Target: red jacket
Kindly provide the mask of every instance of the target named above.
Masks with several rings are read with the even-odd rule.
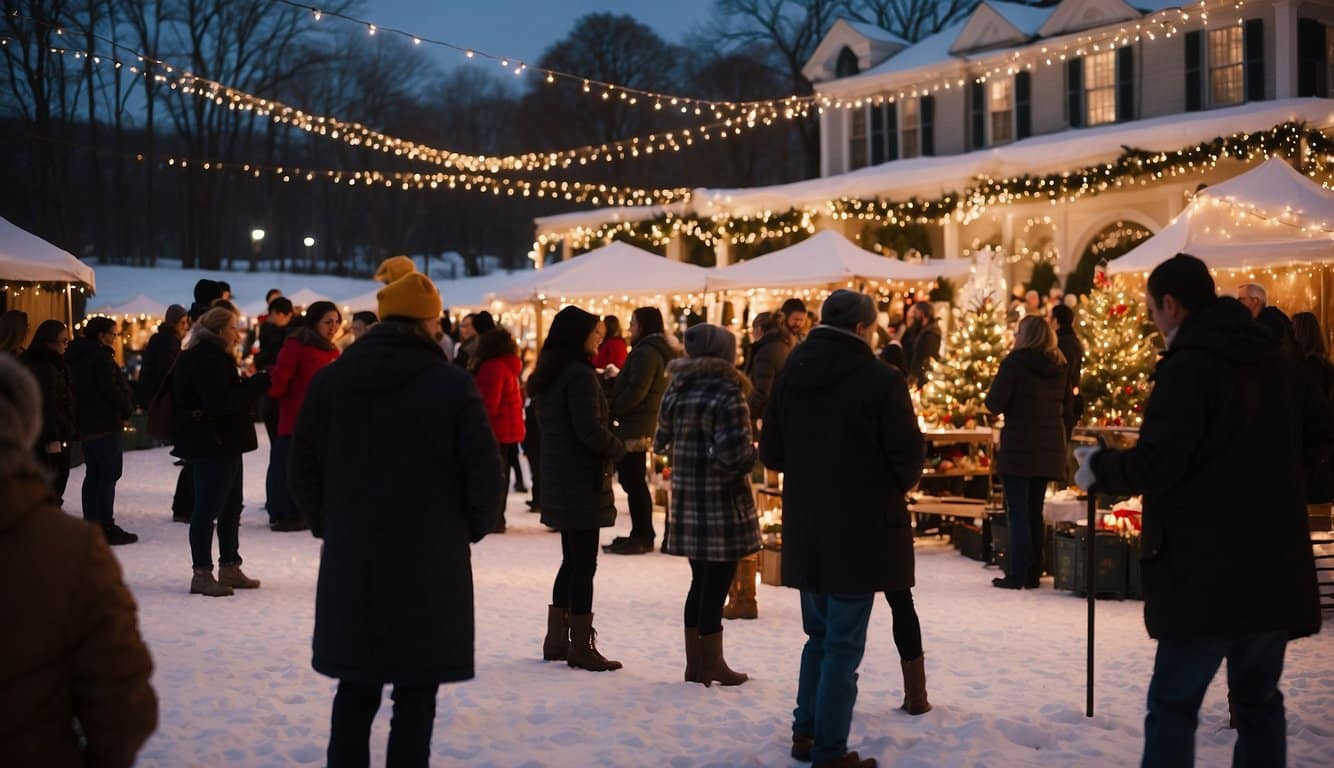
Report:
[[[291,436],[294,432],[297,419],[311,380],[316,372],[339,357],[338,348],[326,350],[303,343],[295,337],[286,340],[280,350],[275,364],[270,372],[271,382],[268,394],[279,401],[279,418],[277,432],[278,436]]]
[[[613,364],[619,369],[624,368],[628,352],[627,343],[623,337],[612,337],[604,340],[598,349],[593,362],[594,368],[599,369],[605,368],[609,364]]]
[[[523,400],[520,390],[518,376],[521,370],[521,361],[516,355],[504,355],[481,362],[476,373],[476,384],[480,393],[497,442],[501,444],[521,443],[525,436],[525,426],[523,418]]]

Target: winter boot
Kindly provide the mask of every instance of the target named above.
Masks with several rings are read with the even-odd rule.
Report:
[[[701,636],[698,639],[698,649],[699,681],[709,687],[714,681],[724,686],[733,686],[745,683],[749,679],[747,674],[735,672],[729,668],[723,654],[723,631]]]
[[[219,567],[217,580],[220,585],[235,589],[256,589],[260,587],[260,580],[247,577],[238,565]]]
[[[543,643],[543,660],[548,661],[566,661],[569,642],[569,627],[565,610],[553,605],[548,605],[547,630]]]
[[[572,667],[595,671],[611,671],[621,669],[623,665],[618,661],[608,659],[599,652],[595,643],[596,631],[593,627],[593,613],[581,615],[570,615],[568,618],[570,634],[570,642],[566,656],[567,664]]]
[[[218,582],[214,579],[212,568],[195,568],[193,574],[190,589],[190,594],[200,594],[208,596],[233,596],[233,589]]]
[[[901,709],[912,715],[920,715],[929,712],[932,708],[928,700],[925,677],[924,655],[914,660],[901,662],[904,681],[905,698]]]
[[[846,753],[840,757],[825,761],[813,764],[815,768],[877,768],[878,764],[874,758],[861,759],[856,751]]]
[[[758,565],[758,553],[743,558],[739,562],[729,595],[728,603],[723,607],[723,618],[728,619],[756,619],[758,615],[755,581]]]
[[[814,736],[809,734],[794,734],[792,738],[792,747],[790,751],[790,756],[795,760],[802,762],[812,762],[812,751],[814,744]]]
[[[699,648],[700,639],[697,628],[686,627],[684,631],[684,640],[686,660],[686,665],[684,675],[684,681],[693,683],[697,682],[708,684],[700,677]]]

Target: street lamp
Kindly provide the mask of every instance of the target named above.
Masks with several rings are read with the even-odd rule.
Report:
[[[309,235],[304,237],[303,241],[306,251],[306,259],[312,271],[314,271],[315,266],[313,256],[313,248],[316,242],[315,238]]]
[[[257,271],[259,258],[263,240],[265,236],[265,230],[260,228],[256,228],[251,231],[252,251],[252,257],[250,267],[251,272]]]

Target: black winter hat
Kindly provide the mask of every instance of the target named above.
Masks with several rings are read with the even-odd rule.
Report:
[[[824,302],[821,309],[821,324],[848,330],[854,329],[857,324],[870,325],[874,323],[877,317],[876,307],[870,298],[864,294],[845,289],[840,289],[833,292]]]
[[[579,350],[583,348],[585,340],[601,319],[597,316],[574,306],[568,306],[556,313],[544,344],[551,346]]]
[[[486,333],[496,328],[496,324],[494,318],[489,312],[484,310],[475,314],[472,319],[473,330],[479,335]]]
[[[701,323],[687,329],[684,334],[684,345],[687,355],[691,358],[712,357],[731,362],[735,360],[736,341],[734,335],[727,329],[717,325],[706,323]]]
[[[196,284],[193,293],[195,303],[205,305],[209,305],[213,301],[222,297],[222,286],[218,282],[208,279],[199,279]]]

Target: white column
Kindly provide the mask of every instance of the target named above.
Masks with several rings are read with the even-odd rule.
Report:
[[[1012,211],[1007,210],[1004,214],[1002,222],[1002,240],[1001,247],[1004,254],[1007,258],[1013,255],[1015,250],[1014,215]]]
[[[941,255],[947,258],[957,258],[961,256],[959,241],[959,224],[953,217],[949,217],[946,222],[943,229],[944,237],[944,253]]]
[[[1297,4],[1291,0],[1279,0],[1274,7],[1274,55],[1265,57],[1274,62],[1275,78],[1275,99],[1295,98],[1297,90]]]
[[[829,124],[829,111],[821,110],[819,114],[820,160],[820,174],[822,178],[831,175],[830,164],[830,159],[831,153],[828,144],[831,138]]]
[[[567,237],[561,240],[561,261],[567,261],[573,258],[573,246],[570,238]]]
[[[683,239],[680,233],[674,233],[668,241],[666,248],[666,259],[673,261],[680,262],[684,260],[684,244]]]
[[[716,267],[724,267],[730,265],[731,261],[730,254],[731,250],[729,241],[720,239],[715,244]]]

